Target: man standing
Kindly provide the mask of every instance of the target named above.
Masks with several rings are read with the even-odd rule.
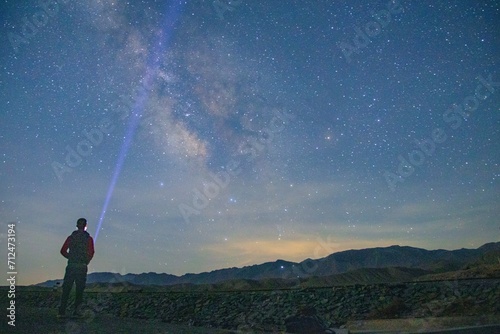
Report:
[[[93,257],[94,253],[94,245],[92,237],[86,232],[87,222],[85,218],[79,218],[76,225],[78,229],[69,236],[64,243],[60,251],[63,256],[69,260],[66,268],[63,285],[63,290],[59,310],[58,317],[64,317],[66,312],[67,304],[70,292],[74,282],[76,287],[76,295],[73,316],[80,316],[79,307],[83,300],[83,292],[85,288],[87,272],[87,266]]]

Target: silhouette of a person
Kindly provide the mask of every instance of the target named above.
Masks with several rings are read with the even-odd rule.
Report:
[[[92,238],[86,230],[87,222],[86,218],[79,218],[76,225],[78,229],[71,234],[66,240],[63,245],[60,252],[68,261],[65,272],[63,287],[63,292],[61,298],[58,315],[60,317],[64,317],[65,315],[70,292],[74,282],[76,287],[76,294],[73,315],[80,316],[79,307],[83,300],[83,293],[85,288],[88,265],[92,259],[94,254],[94,243]]]

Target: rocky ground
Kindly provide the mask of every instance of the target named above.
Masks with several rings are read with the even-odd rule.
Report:
[[[101,314],[80,319],[67,319],[61,320],[56,318],[57,311],[55,309],[26,307],[19,307],[15,327],[10,326],[3,322],[0,326],[0,333],[32,334],[36,333],[45,334],[127,334],[135,333],[146,334],[227,334],[232,332],[227,330],[195,327],[186,325],[172,324],[165,323],[159,320],[151,320],[124,318],[119,318],[106,314]]]
[[[452,317],[466,318],[488,315],[498,319],[500,315],[500,279],[478,279],[478,280],[423,282],[388,284],[341,286],[337,287],[263,291],[196,292],[130,292],[112,293],[104,292],[86,293],[85,309],[87,314],[87,319],[97,319],[107,315],[115,319],[138,319],[155,323],[184,325],[190,328],[200,327],[253,332],[285,332],[285,320],[306,310],[321,319],[329,327],[336,327],[357,321],[364,321],[374,319],[418,319]],[[46,309],[55,310],[59,301],[60,291],[45,290],[41,291],[29,291],[27,287],[19,290],[16,299],[16,304],[33,309]]]

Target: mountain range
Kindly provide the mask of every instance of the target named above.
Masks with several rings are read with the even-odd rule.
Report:
[[[251,285],[250,281],[266,281],[268,285],[291,285],[291,281],[308,280],[310,284],[315,281],[322,281],[321,285],[329,283],[368,281],[374,283],[378,281],[411,280],[423,275],[440,274],[465,268],[472,265],[485,264],[500,264],[500,242],[491,242],[476,249],[440,250],[429,250],[406,246],[394,246],[342,251],[319,259],[307,259],[301,262],[293,262],[281,260],[237,268],[237,267],[221,269],[196,274],[190,273],[180,276],[163,273],[122,274],[106,272],[90,273],[87,277],[87,284],[98,283],[115,284],[124,283],[135,285],[161,286],[219,284],[230,281],[238,281],[244,285]],[[63,281],[59,279],[36,284],[37,286],[52,287]]]

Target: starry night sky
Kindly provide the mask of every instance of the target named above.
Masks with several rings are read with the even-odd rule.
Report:
[[[1,146],[0,192],[1,251],[3,271],[7,272],[7,223],[16,223],[18,284],[29,284],[62,277],[66,261],[58,251],[80,217],[88,218],[88,231],[95,239],[96,254],[88,272],[107,271],[121,273],[162,272],[179,275],[282,259],[292,261],[323,257],[337,251],[398,244],[431,249],[476,248],[487,242],[498,241],[500,233],[500,153],[500,4],[496,1],[346,1],[154,0],[10,1],[1,2],[0,139]]]

